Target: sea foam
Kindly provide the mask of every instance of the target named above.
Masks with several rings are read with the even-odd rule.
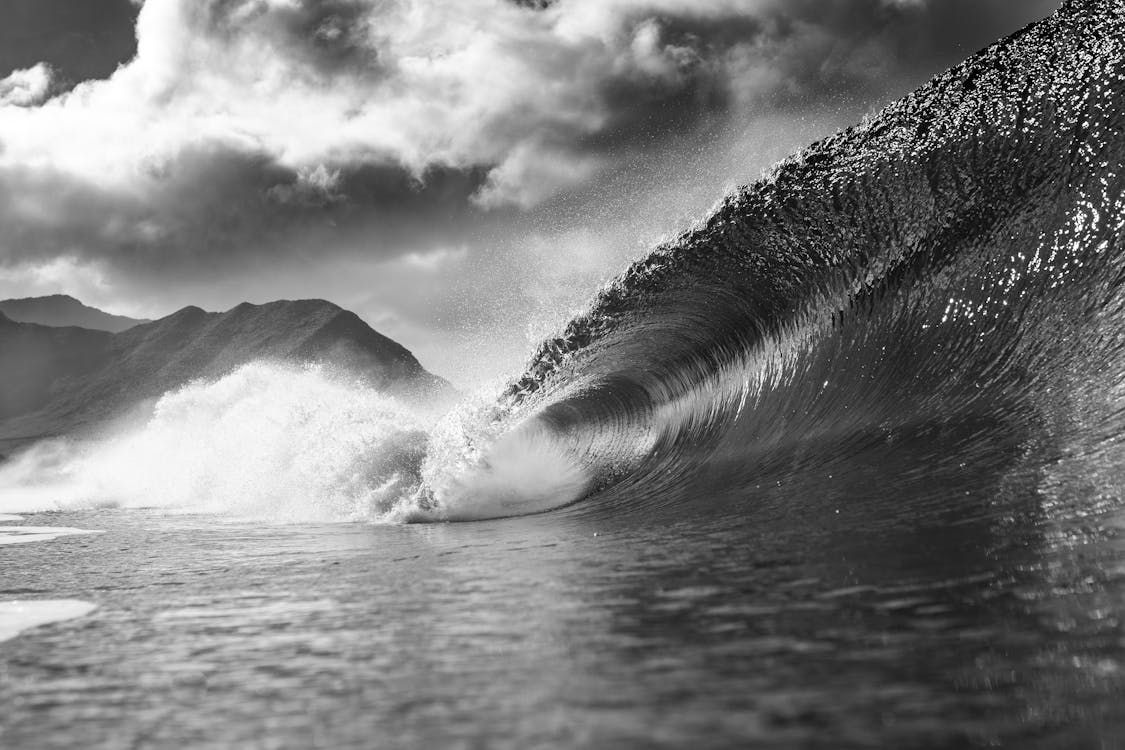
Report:
[[[29,629],[52,623],[73,619],[84,616],[96,609],[96,604],[77,600],[35,600],[31,601],[18,601],[0,602],[0,642],[11,639]]]
[[[283,521],[342,520],[386,516],[414,484],[425,444],[424,424],[403,405],[373,389],[317,367],[290,367],[258,363],[245,366],[217,381],[195,381],[159,399],[149,419],[138,426],[92,440],[51,440],[36,445],[15,458],[0,473],[0,512],[11,513],[87,507],[153,507],[186,512],[219,513]]]
[[[0,546],[52,540],[62,537],[76,535],[99,534],[103,531],[63,527],[27,526],[0,526]]]
[[[468,400],[439,419],[341,373],[322,367],[253,363],[217,380],[192,382],[161,397],[146,420],[97,439],[44,441],[31,447],[0,469],[0,514],[99,507],[159,508],[175,512],[216,514],[281,522],[344,521],[380,522],[468,520],[537,512],[573,501],[587,484],[581,472],[546,432],[535,428],[512,429],[490,395]]]

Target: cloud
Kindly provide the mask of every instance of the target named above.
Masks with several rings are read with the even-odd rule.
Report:
[[[282,167],[307,174],[359,163],[393,164],[419,177],[429,168],[492,170],[480,198],[481,205],[530,205],[583,182],[613,161],[601,151],[629,148],[728,111],[734,97],[745,106],[777,92],[796,94],[832,80],[819,63],[849,46],[850,24],[871,32],[903,3],[884,0],[795,0],[568,0],[556,3],[516,3],[503,0],[397,0],[147,0],[137,21],[137,57],[106,80],[87,82],[44,104],[49,69],[41,65],[9,76],[3,102],[27,108],[23,113],[3,112],[0,135],[5,147],[0,165],[45,165],[106,186],[127,187],[142,182],[149,164],[203,143],[216,142],[274,160]]]
[[[10,75],[0,92],[0,265],[67,256],[99,260],[127,274],[190,274],[244,265],[271,253],[280,259],[309,253],[309,247],[349,247],[380,255],[417,253],[443,220],[454,235],[489,212],[508,207],[530,208],[587,183],[666,132],[681,130],[727,106],[728,73],[708,45],[726,49],[739,42],[733,34],[718,44],[700,24],[720,27],[722,17],[747,13],[724,1],[705,0],[684,10],[679,3],[578,1],[530,8],[499,0],[464,0],[456,4],[412,0],[147,0],[137,17],[137,56],[106,79],[83,82],[49,100],[51,73],[46,63]]]
[[[132,59],[136,49],[134,23],[138,8],[129,0],[4,0],[0,5],[0,79],[14,70],[27,68],[41,61],[49,62],[60,84],[68,88],[78,81],[109,76],[122,62]]]
[[[358,163],[392,164],[419,178],[430,168],[491,170],[479,200],[482,205],[531,205],[589,179],[614,161],[605,151],[626,150],[728,111],[735,93],[743,104],[779,90],[800,91],[817,77],[814,61],[839,41],[830,28],[839,21],[836,1],[815,13],[781,0],[579,0],[528,7],[499,0],[398,0],[147,0],[137,20],[137,57],[106,80],[87,82],[44,104],[47,68],[41,66],[11,75],[4,103],[24,106],[24,112],[4,111],[0,126],[0,167],[41,165],[114,189],[141,187],[153,164],[209,142],[263,156],[290,170],[308,174]]]
[[[49,65],[41,62],[30,68],[17,70],[0,80],[0,107],[30,107],[41,104],[47,97],[50,92],[53,76],[53,72]]]
[[[206,142],[184,146],[179,152],[150,156],[140,163],[134,184],[107,184],[53,168],[0,167],[0,266],[60,257],[107,264],[120,277],[153,282],[171,278],[181,282],[238,271],[249,271],[263,264],[325,259],[328,255],[362,254],[379,257],[407,254],[460,236],[472,223],[471,217],[458,221],[457,217],[470,211],[468,200],[484,178],[482,174],[432,168],[419,180],[396,166],[360,165],[337,168],[290,168],[259,151],[245,151],[236,144]]]
[[[1051,9],[1054,0],[1020,2],[1018,21],[1011,0],[499,0],[145,0],[136,19],[136,55],[104,78],[72,84],[52,74],[52,59],[0,79],[0,272],[10,288],[21,278],[36,289],[68,280],[102,299],[148,296],[161,304],[195,302],[223,306],[248,298],[319,295],[386,302],[369,306],[420,331],[467,319],[469,307],[499,326],[537,306],[536,296],[567,305],[621,263],[641,235],[646,239],[712,202],[724,183],[752,178],[764,164],[749,161],[743,144],[766,138],[774,144],[825,133],[859,112],[907,90],[976,47]],[[498,310],[496,300],[514,301],[519,311]]]

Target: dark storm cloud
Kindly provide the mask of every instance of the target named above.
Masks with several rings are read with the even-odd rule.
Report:
[[[74,82],[108,76],[118,65],[131,59],[136,51],[134,25],[138,8],[129,0],[3,0],[0,4],[0,79],[14,70],[28,68],[40,62],[47,62],[57,70],[62,78]]]
[[[544,10],[556,4],[559,0],[508,0],[514,5],[531,10]]]
[[[819,48],[824,54],[812,54],[794,71],[797,79],[807,83],[803,88],[811,93],[821,93],[833,85],[877,85],[881,82],[875,73],[893,74],[913,82],[930,77],[939,70],[956,64],[973,52],[1014,31],[1025,23],[1047,16],[1058,7],[1059,0],[795,0],[787,5],[783,21],[790,30],[806,27],[822,28],[831,45]],[[882,61],[883,71],[863,70],[863,63],[870,63]]]
[[[140,108],[149,107],[138,125],[161,119],[190,143],[194,121],[205,119],[261,143],[286,163],[336,170],[375,164],[403,167],[419,177],[434,166],[491,173],[476,199],[485,208],[509,204],[529,206],[612,168],[614,159],[659,149],[664,139],[772,110],[797,112],[874,94],[960,58],[964,45],[984,43],[1011,19],[1013,0],[946,0],[930,3],[913,0],[640,0],[566,0],[553,4],[473,1],[447,6],[417,0],[389,3],[370,0],[148,0],[138,26],[141,43],[137,61],[102,87],[94,83],[63,107],[75,110],[95,93],[112,92],[115,107],[132,97]],[[22,79],[8,82],[23,107],[38,100]],[[1050,2],[1023,3],[1022,16],[1049,10]],[[112,119],[119,114],[102,110],[86,119]],[[954,22],[959,15],[981,23]]]
[[[247,34],[258,34],[270,40],[277,54],[291,57],[306,64],[312,70],[329,74],[337,72],[368,73],[377,71],[379,52],[371,43],[371,3],[364,0],[317,0],[313,2],[298,2],[277,7],[254,0],[211,0],[199,3],[199,12],[207,17],[205,25],[213,35],[232,41]]]
[[[901,0],[790,0],[729,5],[709,16],[685,2],[681,10],[648,10],[641,4],[621,22],[635,30],[648,24],[658,31],[661,46],[685,59],[682,77],[659,79],[631,76],[610,76],[601,87],[613,114],[606,128],[587,140],[595,146],[608,140],[618,145],[632,138],[647,144],[660,135],[689,129],[695,120],[708,123],[718,111],[728,111],[742,95],[755,110],[778,108],[788,110],[815,109],[827,102],[866,97],[885,89],[891,77],[910,85],[962,60],[971,52],[1012,31],[1015,0]],[[1057,8],[1058,0],[1032,0],[1020,3],[1017,15],[1022,23],[1046,15]]]
[[[22,169],[0,170],[0,225],[8,228],[0,236],[0,266],[16,266],[42,258],[65,257],[81,262],[96,262],[134,279],[151,279],[170,274],[183,281],[265,263],[285,263],[296,258],[353,254],[388,260],[428,247],[458,241],[471,221],[468,198],[483,182],[483,173],[434,168],[422,180],[398,167],[367,165],[330,173],[325,170],[298,172],[279,164],[270,157],[214,144],[189,148],[171,157],[147,164],[143,193],[115,191],[56,172]]]
[[[1057,5],[1056,0],[1033,0],[1016,5],[1015,0],[944,0],[937,2],[874,0],[779,0],[772,2],[720,3],[627,3],[606,30],[620,37],[621,50],[632,52],[631,64],[618,64],[589,79],[589,93],[599,101],[603,116],[595,129],[579,122],[569,129],[548,121],[542,131],[547,142],[572,154],[625,154],[657,148],[662,139],[712,125],[719,119],[775,110],[798,112],[858,98],[869,98],[893,85],[911,86],[1027,21],[1049,14]],[[529,9],[566,14],[568,3],[513,2]]]

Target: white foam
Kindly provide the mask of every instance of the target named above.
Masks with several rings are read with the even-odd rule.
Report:
[[[66,536],[76,535],[99,534],[104,532],[97,530],[91,530],[63,527],[19,526],[0,526],[0,546],[52,540]]]
[[[413,489],[425,444],[424,428],[405,406],[372,389],[314,367],[298,368],[261,364],[248,365],[215,382],[194,382],[161,398],[148,422],[141,426],[100,440],[81,442],[59,440],[40,443],[9,462],[0,473],[0,512],[21,512],[97,506],[147,507],[293,521],[340,520],[379,517]]]
[[[78,600],[31,600],[0,602],[0,642],[11,639],[29,629],[56,622],[82,617],[97,609],[95,604]]]
[[[379,522],[482,519],[539,512],[577,500],[590,482],[582,469],[556,437],[535,421],[513,429],[491,393],[464,403],[438,422],[380,392],[321,368],[254,363],[216,381],[196,381],[160,398],[146,422],[99,439],[81,442],[63,439],[39,443],[6,463],[0,471],[0,512],[11,513],[94,507],[144,507],[289,522],[366,520]]]
[[[537,513],[567,505],[579,499],[590,485],[589,476],[554,435],[537,421],[533,420],[483,442],[483,447],[475,451],[449,448],[444,452],[432,447],[423,475],[435,507],[428,511],[414,513],[411,520],[479,520]],[[460,455],[460,460],[450,460],[450,455]]]

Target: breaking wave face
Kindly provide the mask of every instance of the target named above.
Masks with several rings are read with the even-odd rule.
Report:
[[[701,225],[631,266],[556,338],[546,341],[502,400],[509,420],[550,438],[583,476],[582,502],[568,512],[599,515],[743,512],[749,502],[783,507],[882,498],[883,506],[940,507],[953,494],[1037,497],[1082,513],[1099,504],[1119,506],[1125,496],[1125,104],[1125,1],[1069,0],[1055,15],[993,46],[857,127],[822,141],[777,167],[771,176],[730,196]]]
[[[150,422],[127,434],[86,445],[45,443],[11,463],[0,475],[1,513],[90,501],[282,518],[452,520],[518,515],[560,508],[579,514],[742,512],[746,502],[802,498],[805,505],[877,496],[927,512],[956,491],[995,497],[1015,490],[1058,504],[1120,503],[1125,494],[1125,245],[1125,4],[1119,0],[1070,0],[1054,16],[986,50],[860,126],[827,139],[779,166],[771,176],[728,197],[705,222],[629,268],[556,338],[546,341],[501,397],[469,401],[437,421],[323,370],[252,365],[216,382],[192,384],[161,399]]]

